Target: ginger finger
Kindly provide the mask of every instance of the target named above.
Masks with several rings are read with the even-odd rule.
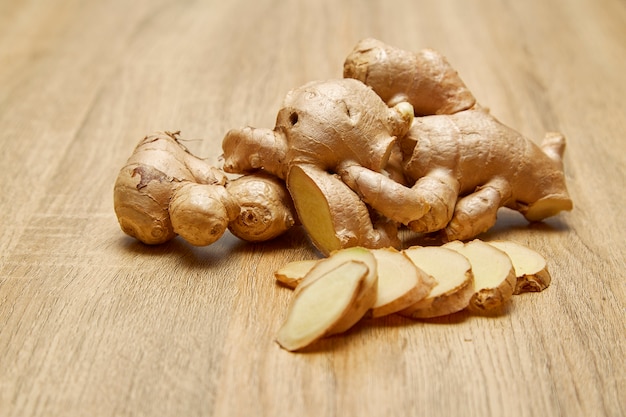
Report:
[[[282,234],[297,223],[295,208],[284,183],[277,178],[264,173],[257,173],[240,177],[226,184],[226,190],[231,198],[235,201],[239,209],[235,217],[231,219],[228,227],[232,234],[241,239],[252,242],[265,241],[272,239]]]
[[[364,39],[357,44],[344,63],[344,77],[357,79],[368,85],[390,106],[402,101],[407,101],[414,107],[415,115],[452,114],[472,107],[477,101],[456,72],[443,56],[434,50],[426,49],[416,53],[406,51],[393,47],[375,39]]]

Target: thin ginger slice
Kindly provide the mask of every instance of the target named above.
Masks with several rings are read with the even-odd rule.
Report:
[[[443,246],[452,249],[467,257],[471,264],[474,277],[474,293],[469,304],[469,310],[476,312],[482,312],[499,308],[506,304],[512,297],[517,280],[511,260],[506,253],[483,241],[476,239],[466,243],[455,241],[447,243]]]
[[[277,341],[285,350],[293,351],[301,349],[331,333],[332,329],[354,308],[362,285],[370,269],[362,262],[350,260],[342,263],[307,285],[298,288],[293,299],[286,320],[278,332]]]
[[[372,306],[369,314],[374,318],[392,314],[404,309],[416,303],[426,297],[435,284],[435,280],[419,268],[399,251],[392,248],[371,249],[375,257],[378,265],[378,282],[376,303]]]
[[[311,269],[315,266],[318,261],[313,259],[311,260],[306,260],[292,261],[275,271],[274,274],[277,281],[286,286],[294,290],[297,286]]]
[[[436,280],[436,284],[425,298],[399,312],[401,315],[413,318],[432,318],[454,313],[464,309],[469,305],[470,300],[474,293],[473,276],[471,265],[468,259],[452,249],[440,247],[423,247],[415,246],[402,251],[414,264]]]
[[[296,294],[333,270],[339,265],[348,261],[359,261],[365,264],[368,268],[368,272],[360,288],[353,305],[347,314],[343,316],[339,322],[337,322],[329,332],[329,334],[335,334],[344,332],[350,328],[364,316],[375,302],[376,298],[378,277],[376,259],[369,249],[361,247],[353,247],[342,249],[332,252],[329,257],[319,260],[313,268],[309,271],[296,288]]]
[[[540,292],[547,288],[551,282],[551,276],[548,270],[545,258],[535,251],[518,243],[510,241],[493,241],[487,242],[506,253],[512,261],[517,279],[514,295],[526,292]]]

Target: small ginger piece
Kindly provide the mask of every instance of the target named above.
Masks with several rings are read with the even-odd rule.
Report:
[[[206,189],[209,193],[223,187],[227,180],[226,175],[220,170],[211,166],[201,159],[194,156],[180,142],[179,132],[157,132],[147,136],[139,142],[123,168],[119,172],[114,188],[114,207],[121,229],[127,234],[147,244],[159,244],[169,241],[177,235],[170,217],[170,202],[181,187],[191,183],[209,185]]]
[[[355,247],[337,251],[316,263],[296,288],[286,319],[278,332],[277,341],[286,350],[295,351],[307,346],[323,337],[344,332],[362,318],[375,302],[377,282],[376,261],[371,252],[363,248]]]
[[[465,256],[470,261],[474,277],[474,293],[469,304],[469,309],[474,312],[482,312],[499,308],[506,304],[513,295],[517,279],[511,260],[506,253],[480,240],[476,239],[466,243],[459,241],[449,242],[443,246],[454,250]]]
[[[186,182],[176,189],[173,193],[169,203],[169,210],[173,231],[194,246],[207,246],[221,238],[228,226],[229,222],[237,217],[239,210],[235,202],[226,191],[222,185],[204,184],[198,184],[191,182]]]
[[[294,290],[297,286],[311,269],[315,266],[318,261],[313,259],[311,260],[306,260],[292,261],[275,271],[274,274],[277,281],[286,286]]]
[[[232,234],[241,239],[252,242],[265,241],[272,239],[282,234],[293,226],[296,222],[296,215],[294,207],[284,182],[277,178],[264,173],[257,173],[249,175],[242,176],[226,184],[226,189],[231,198],[239,205],[239,211],[235,218],[229,223],[228,227]]]
[[[414,264],[436,280],[436,284],[425,298],[399,312],[401,315],[412,318],[431,318],[450,314],[466,309],[474,293],[473,276],[471,265],[468,259],[452,249],[440,247],[423,247],[415,246],[402,251]]]
[[[192,245],[203,246],[211,244],[221,237],[228,228],[235,236],[248,241],[269,240],[283,233],[295,224],[295,209],[283,181],[263,173],[254,173],[229,181],[225,173],[190,153],[181,142],[178,132],[157,132],[142,139],[119,173],[114,188],[114,208],[122,231],[146,244],[162,244],[179,235]]]
[[[416,53],[399,49],[372,38],[360,41],[344,61],[344,77],[357,79],[368,85],[387,103],[392,106],[403,101],[409,102],[413,107],[416,116],[439,114],[451,114],[472,107],[477,101],[456,72],[442,55],[431,49],[425,49]]]
[[[514,294],[520,294],[526,292],[540,292],[547,288],[551,282],[551,277],[544,257],[535,251],[518,243],[510,241],[490,241],[489,243],[507,254],[511,260],[513,264],[517,278]]]
[[[435,280],[419,268],[399,251],[393,248],[382,248],[371,250],[376,259],[378,267],[378,277],[377,298],[369,313],[372,318],[380,317],[400,311],[416,303],[426,297],[435,284]]]

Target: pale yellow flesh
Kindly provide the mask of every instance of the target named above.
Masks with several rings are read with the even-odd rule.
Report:
[[[328,252],[341,248],[341,243],[336,236],[333,220],[326,196],[317,183],[300,167],[294,166],[290,171],[288,179],[289,190],[297,190],[297,194],[292,193],[297,212],[300,214],[300,219],[307,231],[318,248],[323,248]],[[306,216],[301,215],[306,212]]]
[[[474,240],[465,244],[461,242],[453,242],[443,245],[458,252],[466,257],[470,262],[474,276],[474,287],[477,292],[484,289],[495,288],[499,287],[508,278],[513,266],[511,260],[506,253],[482,241]]]
[[[470,310],[476,313],[495,311],[505,305],[511,298],[515,291],[517,280],[511,260],[506,253],[483,241],[476,239],[465,244],[457,241],[449,243],[443,246],[455,250],[466,257],[471,262],[474,279],[474,294],[471,299],[469,305]]]
[[[436,280],[437,283],[428,294],[428,298],[433,298],[449,292],[461,286],[467,281],[466,272],[471,270],[471,265],[467,259],[453,250],[441,247],[418,247],[406,249],[404,253],[414,264]]]
[[[415,265],[429,275],[434,278],[436,284],[425,298],[399,312],[402,315],[414,318],[428,318],[441,316],[457,312],[467,307],[473,294],[473,277],[469,261],[462,255],[452,249],[440,247],[411,247],[403,252]]]
[[[400,252],[391,248],[371,250],[377,260],[378,268],[377,300],[371,310],[371,317],[380,317],[397,312],[413,304],[427,296],[435,282]]]
[[[333,251],[329,257],[317,261],[301,281],[298,287],[306,286],[333,270],[341,263],[349,261],[359,261],[365,264],[370,269],[365,281],[374,282],[377,277],[377,267],[376,260],[372,253],[367,249],[360,247],[354,247]]]
[[[488,243],[506,253],[511,260],[515,269],[515,272],[518,277],[525,275],[534,275],[546,268],[546,260],[537,252],[517,243],[509,241],[493,241]]]
[[[509,241],[493,241],[488,243],[505,252],[512,261],[517,279],[515,294],[531,291],[535,292],[542,291],[550,285],[551,281],[551,277],[547,268],[547,264],[545,258],[535,251],[520,244]]]
[[[297,287],[297,286],[311,269],[315,266],[318,260],[303,260],[299,261],[294,261],[289,263],[275,271],[274,275],[277,281],[293,289]]]
[[[305,347],[327,334],[351,308],[359,292],[361,286],[369,271],[366,265],[358,261],[347,261],[328,272],[296,293],[295,297],[290,307],[286,320],[278,332],[277,342],[284,348],[291,351],[300,349]]]

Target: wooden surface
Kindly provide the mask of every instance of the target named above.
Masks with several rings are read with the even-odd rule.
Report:
[[[152,1],[0,0],[0,180],[0,416],[420,416],[622,416],[626,414],[626,298],[624,226],[626,199],[626,2],[618,0],[440,1]],[[181,130],[191,150],[219,165],[221,139],[229,128],[243,126],[271,127],[285,92],[309,80],[340,77],[343,59],[359,39],[371,36],[411,51],[432,46],[446,55],[478,98],[501,120],[537,141],[549,130],[563,131],[569,141],[564,164],[576,209],[531,228],[518,214],[505,212],[487,238],[507,238],[526,244],[547,256],[554,283],[544,292],[516,297],[508,313],[498,317],[457,316],[421,322],[392,317],[362,323],[345,335],[325,340],[311,353],[291,355],[273,341],[292,293],[276,285],[271,272],[288,261],[317,256],[300,229],[267,244],[246,244],[229,235],[210,247],[194,248],[179,240],[160,247],[146,247],[121,234],[112,208],[112,187],[117,173],[139,139],[153,130]]]

